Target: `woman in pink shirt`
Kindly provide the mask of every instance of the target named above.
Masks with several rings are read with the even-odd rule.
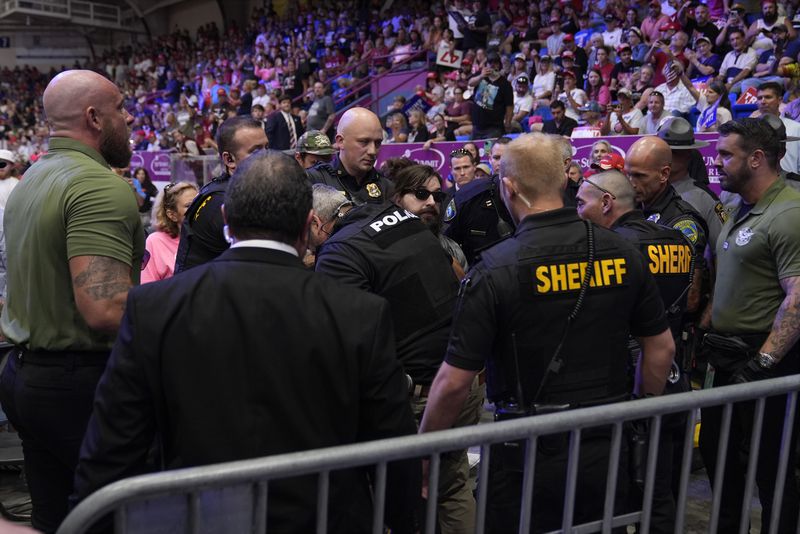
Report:
[[[145,260],[141,274],[141,283],[147,283],[172,277],[179,243],[180,230],[185,214],[198,192],[196,185],[188,182],[169,183],[157,196],[152,213],[153,226],[156,230],[147,237]]]

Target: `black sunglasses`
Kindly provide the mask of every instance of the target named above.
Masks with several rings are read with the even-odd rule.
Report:
[[[413,193],[418,200],[425,201],[432,195],[434,200],[437,203],[442,203],[446,199],[447,195],[444,191],[430,191],[423,188],[413,190],[406,190],[405,193]]]
[[[0,169],[2,169],[6,168],[9,164],[8,162],[4,161],[0,161]]]
[[[580,185],[585,182],[593,186],[598,189],[604,193],[609,195],[612,199],[616,200],[617,197],[612,193],[608,190],[600,186],[594,182],[586,178],[581,178],[578,183]]]

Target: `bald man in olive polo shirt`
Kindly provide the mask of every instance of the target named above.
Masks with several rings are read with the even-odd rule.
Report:
[[[777,134],[764,119],[740,119],[720,125],[717,162],[722,189],[740,194],[741,200],[723,227],[717,243],[717,274],[712,307],[712,331],[704,340],[713,370],[713,387],[799,373],[800,369],[800,238],[800,194],[779,178],[780,141]],[[713,489],[722,492],[718,532],[739,532],[753,420],[753,406],[753,402],[734,405],[723,487]],[[773,501],[786,405],[786,395],[767,398],[761,434],[756,482],[762,507],[762,532],[771,531]],[[777,532],[796,532],[799,507],[797,482],[794,473],[797,432],[793,432],[788,449],[789,461]],[[722,418],[722,407],[703,408],[700,448],[712,485],[714,480]]]
[[[122,94],[114,84],[92,71],[73,70],[61,73],[50,82],[42,97],[51,132],[48,152],[29,169],[8,200],[4,219],[8,260],[7,298],[0,322],[4,335],[14,346],[0,380],[0,401],[22,440],[26,474],[33,506],[32,523],[37,530],[53,533],[66,515],[81,443],[93,407],[94,391],[103,371],[124,310],[128,289],[138,281],[144,248],[144,235],[133,190],[109,167],[127,167],[131,157],[129,124],[134,120],[124,107]]]

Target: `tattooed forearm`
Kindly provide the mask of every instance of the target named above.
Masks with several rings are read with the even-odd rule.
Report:
[[[780,281],[786,295],[776,315],[770,335],[764,344],[762,350],[771,354],[780,359],[800,340],[800,277],[791,277]]]
[[[116,260],[106,257],[96,256],[91,258],[86,268],[75,276],[73,281],[76,289],[81,289],[94,300],[109,300],[122,293],[127,293],[131,285],[128,266]]]

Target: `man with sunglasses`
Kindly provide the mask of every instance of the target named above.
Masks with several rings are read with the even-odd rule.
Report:
[[[440,233],[441,226],[440,211],[447,194],[441,190],[441,178],[432,167],[425,165],[412,165],[397,172],[393,177],[396,190],[393,200],[397,205],[419,217],[438,238],[442,247],[451,258],[453,268],[459,279],[463,279],[467,264],[464,254],[455,242]],[[438,518],[442,532],[474,532],[475,503],[469,483],[469,465],[465,449],[446,454],[442,459],[438,506]],[[485,392],[477,378],[472,386],[468,400],[458,419],[457,427],[477,424],[479,420]],[[412,408],[418,421],[422,416],[427,403],[427,396],[415,395],[412,401]]]
[[[8,150],[2,149],[0,152],[0,209],[5,209],[8,198],[12,191],[19,182],[19,179],[13,176],[16,165],[13,153]]]
[[[641,210],[635,207],[635,193],[628,179],[618,170],[606,170],[583,179],[576,198],[578,215],[583,219],[613,230],[633,244],[642,254],[656,280],[666,311],[672,335],[678,348],[682,331],[688,291],[691,281],[694,251],[691,243],[677,230],[648,221]],[[662,419],[655,482],[651,531],[659,533],[670,533],[674,531],[675,505],[678,495],[672,488],[678,488],[679,476],[685,432],[685,415],[672,413]],[[685,354],[677,353],[666,385],[665,394],[686,392],[691,388],[685,373],[691,362],[686,359]],[[640,506],[641,492],[636,498],[635,506]],[[638,364],[639,357],[637,349],[636,360]]]
[[[513,232],[513,224],[510,216],[499,198],[496,173],[499,169],[499,163],[505,149],[511,139],[504,136],[497,139],[492,145],[490,156],[494,174],[488,179],[475,180],[456,191],[453,197],[447,204],[443,219],[446,224],[444,234],[456,242],[463,250],[467,260],[471,264],[476,262],[481,251],[503,239]]]

